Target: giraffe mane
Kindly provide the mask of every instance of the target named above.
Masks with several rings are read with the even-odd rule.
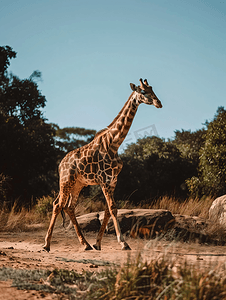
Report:
[[[134,92],[130,95],[130,96],[126,102],[123,107],[118,114],[110,124],[110,125],[107,126],[107,128],[102,129],[97,132],[94,137],[94,139],[95,139],[104,133],[117,121],[121,114],[124,109],[132,96],[132,95]]]
[[[130,100],[132,96],[134,92],[132,92],[132,94],[131,94],[126,102],[123,107],[115,118],[107,127],[108,128],[109,128],[115,124],[121,115],[122,112]]]
[[[107,128],[103,128],[105,129],[100,129],[102,130],[98,131],[94,137],[94,139],[101,135],[102,134],[109,129]]]

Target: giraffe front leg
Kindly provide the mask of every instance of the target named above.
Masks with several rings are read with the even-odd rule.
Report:
[[[97,250],[101,250],[101,241],[105,230],[110,217],[110,213],[108,207],[108,205],[107,205],[105,210],[103,222],[99,231],[98,236],[97,234],[96,244],[93,245],[93,247]]]
[[[78,197],[80,192],[84,185],[77,181],[74,186],[72,191],[71,192],[69,200],[67,204],[64,208],[65,212],[69,215],[71,221],[74,226],[76,232],[79,240],[82,245],[85,246],[84,250],[91,250],[93,249],[90,245],[86,240],[83,235],[76,218],[75,215],[75,208]]]
[[[131,250],[131,249],[127,243],[125,241],[123,236],[121,232],[120,226],[117,217],[117,208],[113,197],[114,187],[108,186],[109,187],[103,186],[102,189],[106,199],[109,210],[110,213],[113,220],[114,225],[117,237],[118,242],[121,244],[122,248],[122,250]]]

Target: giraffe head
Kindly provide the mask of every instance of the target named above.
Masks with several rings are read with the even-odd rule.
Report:
[[[144,81],[141,79],[140,80],[140,86],[136,86],[135,84],[130,83],[130,86],[132,90],[136,93],[136,97],[137,99],[140,103],[144,103],[149,105],[153,105],[157,108],[162,108],[162,106],[161,102],[158,98],[153,91],[151,85],[150,87],[148,83],[146,78]]]

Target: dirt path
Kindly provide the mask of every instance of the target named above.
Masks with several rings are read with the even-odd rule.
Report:
[[[54,231],[51,247],[51,251],[48,253],[42,250],[46,230],[42,228],[36,231],[15,233],[5,232],[0,232],[0,268],[29,269],[54,270],[55,268],[74,270],[80,274],[83,270],[99,271],[105,268],[115,266],[119,266],[127,261],[128,254],[133,261],[140,252],[143,258],[148,261],[163,255],[179,264],[185,260],[192,264],[194,264],[204,268],[210,264],[226,263],[226,246],[202,246],[195,244],[175,243],[171,243],[163,241],[134,239],[128,238],[127,241],[132,249],[132,251],[121,251],[120,247],[114,235],[105,235],[103,239],[101,251],[92,250],[90,251],[83,251],[74,232],[72,231],[66,232],[61,226],[57,226]],[[57,295],[34,291],[21,291],[11,287],[11,282],[3,280],[0,284],[0,299],[59,299]],[[86,233],[87,239],[91,245],[95,243],[96,234],[92,233]]]

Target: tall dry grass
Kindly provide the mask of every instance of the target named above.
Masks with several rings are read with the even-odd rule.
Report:
[[[17,231],[15,232],[35,230],[35,225],[40,224],[38,216],[34,210],[34,209],[28,211],[27,209],[23,208],[18,212],[17,212],[13,209],[9,212],[8,210],[2,209],[1,208],[0,215],[0,231]]]
[[[209,220],[209,210],[215,198],[209,197],[204,197],[200,199],[198,198],[189,198],[182,202],[174,198],[166,197],[161,197],[148,208],[157,209],[166,209],[170,211],[174,216],[179,215],[183,215],[194,217],[198,217],[206,220],[203,227],[198,229],[193,227],[193,230],[202,234],[207,235],[212,239],[221,242],[226,242],[226,230],[225,226],[221,224],[216,222],[214,223]]]
[[[23,208],[18,212],[16,209],[16,204],[9,212],[3,205],[0,211],[0,231],[19,231],[30,230],[34,229],[36,224],[43,224],[47,226],[50,220],[52,212],[52,204],[55,198],[55,195],[51,196],[45,196],[39,199],[38,200],[36,205],[30,210]],[[208,197],[200,199],[196,198],[190,198],[182,202],[174,198],[168,197],[162,197],[150,205],[151,204],[147,204],[142,206],[139,208],[161,209],[165,209],[169,210],[173,214],[178,214],[185,215],[196,216],[208,219],[208,212],[213,200],[212,198]],[[102,201],[97,199],[80,197],[78,201],[77,205],[75,209],[75,215],[77,216],[93,212],[103,211],[105,208],[105,203]],[[119,202],[119,208],[134,208],[128,201],[125,203]],[[59,219],[61,223],[61,218],[59,216],[58,221]]]
[[[160,198],[148,207],[148,208],[157,209],[165,209],[169,210],[172,214],[179,214],[184,215],[195,216],[207,219],[209,218],[209,212],[210,206],[211,206],[214,199],[210,197],[204,197],[200,199],[198,198],[189,198],[182,202],[174,198],[168,197],[165,196]]]
[[[0,231],[29,231],[38,229],[41,225],[46,227],[49,223],[52,214],[53,202],[56,198],[54,194],[49,196],[44,196],[37,200],[37,204],[33,208],[29,210],[23,207],[18,211],[16,203],[10,211],[7,208],[4,204],[2,206],[0,210]],[[105,203],[99,200],[95,201],[91,198],[85,198],[81,197],[79,200],[75,209],[75,215],[77,216],[85,214],[92,212],[97,212],[101,211],[105,209]],[[58,221],[60,223],[62,223],[62,219],[59,214]]]

